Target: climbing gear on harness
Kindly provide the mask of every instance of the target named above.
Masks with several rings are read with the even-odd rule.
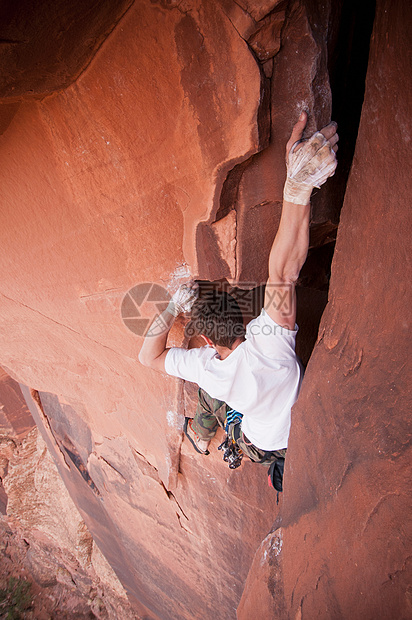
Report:
[[[236,424],[240,423],[243,417],[243,414],[233,409],[231,409],[227,411],[226,416],[226,424],[225,429],[226,433],[228,433],[228,429],[231,424]]]
[[[225,429],[226,435],[225,439],[218,448],[218,450],[224,450],[223,456],[223,460],[229,464],[229,468],[232,469],[238,468],[241,464],[243,456],[243,452],[237,444],[237,440],[240,435],[240,423],[244,415],[234,409],[229,409],[226,414],[226,422]]]
[[[268,471],[268,484],[274,488],[277,492],[277,505],[279,502],[279,493],[283,491],[283,480],[284,464],[285,458],[279,458],[274,461],[270,464]]]
[[[243,457],[243,453],[232,438],[227,434],[224,441],[218,446],[218,450],[224,450],[223,456],[223,460],[228,463],[229,469],[235,469],[239,467],[241,463]]]
[[[209,450],[203,450],[197,445],[201,438],[197,434],[192,427],[192,418],[186,417],[185,416],[185,420],[183,429],[184,433],[196,451],[201,454],[206,455],[210,454]],[[190,435],[189,432],[193,433],[193,439]]]

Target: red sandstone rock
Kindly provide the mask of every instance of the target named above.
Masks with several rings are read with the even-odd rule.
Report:
[[[283,10],[272,14],[265,19],[264,22],[256,32],[249,38],[248,42],[261,62],[264,62],[268,60],[278,53],[281,43],[281,32],[285,18],[285,11]]]
[[[268,529],[276,513],[275,496],[267,486],[265,470],[246,463],[240,472],[230,472],[217,452],[204,463],[182,443],[183,400],[181,383],[138,365],[137,358],[141,339],[124,328],[120,311],[124,293],[140,282],[157,282],[171,291],[191,275],[198,275],[196,233],[199,223],[214,218],[227,172],[262,147],[260,108],[261,76],[255,58],[218,3],[192,2],[189,10],[147,1],[134,3],[75,83],[52,97],[4,109],[0,153],[0,172],[2,189],[1,254],[0,360],[11,376],[40,392],[44,409],[34,410],[66,485],[94,537],[143,615],[190,618],[217,614],[226,620],[228,608],[234,613],[255,548]],[[231,227],[215,226],[216,239],[233,241]],[[226,261],[216,241],[216,251],[206,248],[214,263]],[[173,336],[175,342],[182,343],[182,328],[178,326]]]
[[[116,572],[139,613],[163,617],[225,617],[242,591],[250,560],[263,532],[267,531],[277,511],[275,493],[267,486],[266,469],[246,462],[236,471],[229,470],[216,448],[222,440],[221,434],[213,441],[211,456],[201,458],[185,441],[182,446],[177,486],[172,492],[165,487],[156,468],[130,445],[125,437],[101,438],[95,442],[87,461],[87,475],[83,475],[82,455],[67,449],[67,432],[75,437],[76,429],[69,430],[72,422],[80,422],[74,411],[59,403],[56,397],[44,393],[40,394],[43,412],[30,398],[25,387],[24,392],[31,403],[31,410],[51,452],[67,487],[97,543]],[[220,607],[215,603],[218,596]]]
[[[272,11],[277,5],[282,4],[283,0],[239,0],[238,3],[241,6],[257,21],[259,21]]]
[[[181,436],[183,415],[194,411],[181,383],[137,365],[139,340],[122,325],[120,309],[124,293],[139,282],[157,282],[171,291],[188,276],[248,281],[251,287],[265,280],[267,255],[277,227],[284,174],[284,144],[301,108],[307,106],[312,113],[308,132],[330,120],[331,101],[326,61],[331,4],[291,3],[279,53],[273,58],[273,80],[269,89],[270,61],[261,73],[245,41],[278,3],[138,2],[128,11],[75,84],[43,101],[0,105],[0,172],[2,189],[1,256],[0,360],[13,376],[42,393],[26,397],[72,499],[142,616],[222,619],[233,616],[255,550],[268,531],[277,513],[272,491],[266,486],[265,470],[248,463],[231,473],[216,452],[204,459],[193,453]],[[266,538],[254,563],[239,614],[252,619],[257,608],[267,618],[275,606],[267,591],[276,592],[276,614],[281,618],[292,598],[295,570],[300,576],[291,611],[307,615],[340,612],[353,590],[352,572],[381,600],[361,568],[374,563],[375,540],[383,545],[373,524],[391,503],[397,512],[397,495],[379,496],[370,481],[379,478],[379,461],[366,474],[359,464],[368,444],[353,441],[353,424],[367,437],[370,424],[386,446],[375,394],[374,410],[355,420],[352,413],[360,407],[355,394],[368,403],[370,384],[388,373],[385,365],[359,376],[378,350],[371,350],[363,306],[374,317],[379,284],[365,285],[373,258],[378,284],[385,250],[366,243],[360,256],[358,236],[370,230],[371,239],[379,239],[375,208],[387,183],[367,188],[373,197],[356,192],[356,176],[386,169],[383,162],[367,151],[368,170],[356,161],[346,208],[351,213],[337,251],[336,300],[325,321],[324,344],[318,346],[297,413],[287,473],[282,528]],[[323,231],[315,243],[323,243],[337,209],[330,203],[314,205],[314,221]],[[401,543],[389,538],[395,554],[388,561],[392,584],[404,580],[407,564],[395,567]],[[356,547],[357,530],[345,530],[340,544],[340,528],[347,515],[367,528],[360,551]],[[358,262],[363,266],[356,302],[338,300],[342,290],[349,301]],[[340,330],[353,318],[353,306],[357,312],[346,348]],[[363,121],[363,149],[372,144],[368,119]],[[305,544],[311,551],[311,570],[306,574],[303,562]],[[183,328],[179,322],[170,341],[181,344]],[[394,480],[402,465],[399,459],[390,474]],[[329,430],[322,421],[337,411]],[[320,413],[312,402],[324,394]],[[352,498],[362,490],[363,507]],[[346,541],[359,566],[354,569]],[[387,326],[384,305],[380,326]],[[333,544],[338,560],[328,557]],[[68,581],[63,570],[55,580]],[[355,463],[345,478],[347,463]],[[357,199],[366,205],[360,214]],[[343,479],[336,501],[334,491]],[[388,151],[383,140],[379,153]]]
[[[22,397],[19,385],[12,379],[7,374],[4,370],[0,368],[0,435],[9,437],[15,441],[21,440],[35,425],[33,420],[30,415],[26,404]]]
[[[118,620],[120,613],[122,618],[133,620],[136,616],[127,600],[125,592],[113,571],[98,549],[71,499],[28,410],[18,384],[4,373],[0,386],[0,403],[8,402],[3,409],[4,418],[11,421],[9,426],[1,425],[0,455],[7,461],[1,475],[7,496],[7,510],[0,519],[1,542],[0,547],[0,586],[2,590],[10,590],[9,578],[22,579],[30,586],[31,603],[29,611],[25,612],[27,618],[44,618],[58,614],[61,618],[79,613],[89,616],[92,611],[97,618]],[[16,435],[12,427],[19,419],[20,434]],[[11,389],[13,393],[13,400],[8,396]],[[5,604],[2,598],[2,611]]]
[[[5,98],[9,100],[45,95],[69,85],[78,75],[131,4],[131,0],[105,0],[97,3],[92,0],[73,0],[69,2],[44,0],[40,3],[22,2],[16,3],[11,0],[6,0],[2,4],[0,18],[0,99]]]
[[[168,441],[165,436],[167,410],[177,410],[175,379],[163,378],[136,363],[140,341],[123,326],[119,312],[125,292],[140,281],[157,281],[171,290],[196,270],[195,229],[200,219],[207,218],[229,162],[245,157],[258,148],[257,114],[260,88],[259,70],[245,43],[217,7],[201,4],[194,18],[176,10],[164,10],[148,2],[139,4],[129,11],[76,85],[41,103],[24,103],[1,139],[2,198],[7,206],[7,219],[3,226],[4,269],[1,332],[20,330],[11,344],[2,346],[2,362],[27,384],[83,403],[89,423],[97,434],[110,436],[119,425],[136,443],[136,448],[158,467],[167,486],[175,484],[181,428],[171,427]],[[158,244],[159,234],[167,227],[167,243]],[[164,66],[169,67],[165,81]]]
[[[4,480],[8,473],[9,468],[9,464],[17,445],[35,425],[23,398],[18,383],[9,377],[4,370],[0,367],[0,513],[5,515],[8,501],[7,493],[4,488]]]
[[[380,618],[408,618],[411,614],[411,523],[410,464],[411,460],[407,365],[408,353],[406,345],[410,303],[405,234],[411,228],[410,211],[411,181],[403,166],[408,157],[412,87],[407,53],[411,10],[405,3],[379,0],[372,38],[364,104],[354,160],[345,199],[334,258],[329,303],[321,324],[320,337],[308,367],[299,401],[295,407],[285,475],[285,489],[282,508],[273,533],[282,543],[280,552],[269,557],[270,537],[264,542],[255,559],[238,613],[241,620],[251,619],[258,604],[266,617],[311,619],[316,617],[365,619]],[[394,92],[396,96],[396,113],[393,106]]]
[[[305,7],[300,2],[293,2],[290,8],[290,14],[282,32],[282,47],[274,59],[273,76],[271,82],[271,140],[268,148],[253,157],[245,168],[239,183],[234,205],[237,213],[236,281],[263,283],[267,278],[267,257],[279,223],[283,188],[285,177],[285,146],[294,123],[296,122],[302,109],[309,110],[309,119],[307,129],[308,134],[329,122],[331,111],[331,99],[328,76],[323,58],[326,52],[324,46],[320,45],[314,33]],[[328,30],[329,9],[325,6],[319,17],[318,26],[321,30]],[[329,218],[328,214],[324,212],[317,219],[323,222]],[[316,209],[312,217],[316,219]]]
[[[248,39],[262,60],[275,54],[271,83],[262,76],[262,96],[260,116],[260,135],[267,137],[262,151],[232,168],[227,176],[219,198],[219,209],[212,211],[208,222],[202,223],[197,227],[197,250],[200,278],[213,280],[225,277],[247,289],[266,282],[267,276],[267,257],[279,224],[283,186],[285,178],[285,145],[302,109],[309,111],[309,119],[306,134],[310,134],[330,121],[332,103],[327,66],[327,34],[330,27],[331,6],[329,2],[312,10],[316,15],[315,24],[312,23],[310,10],[299,2],[291,2],[287,21],[282,30],[282,42],[280,52],[280,32],[284,17],[284,3],[278,3],[277,9],[257,25]],[[331,240],[337,224],[340,203],[315,198],[312,214],[313,226],[311,245],[316,246]],[[219,253],[219,235],[215,228],[222,221],[226,237],[237,237],[233,251],[228,244],[226,254]],[[232,209],[237,213],[228,222],[228,214]],[[330,183],[333,191],[334,179]]]

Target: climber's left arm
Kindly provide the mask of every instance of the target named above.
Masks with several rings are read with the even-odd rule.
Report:
[[[309,140],[301,141],[307,120],[307,114],[303,112],[294,127],[286,149],[288,176],[285,184],[283,204],[280,225],[271,249],[269,260],[269,277],[266,285],[265,302],[265,310],[275,323],[291,330],[295,328],[296,305],[295,285],[307,255],[309,239],[310,198],[313,187],[319,187],[333,174],[336,167],[336,152],[338,139],[336,123],[331,123],[315,134]]]

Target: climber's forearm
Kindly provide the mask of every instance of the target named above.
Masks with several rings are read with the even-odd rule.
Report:
[[[291,284],[296,281],[307,256],[309,239],[309,227],[310,205],[299,205],[284,201],[282,211],[280,225],[271,249],[269,260],[269,282],[275,284],[280,284],[284,283]]]
[[[199,293],[199,287],[194,281],[180,286],[171,299],[166,310],[153,321],[145,337],[139,356],[139,361],[145,366],[158,370],[165,371],[165,360],[169,349],[167,349],[167,341],[168,335],[176,317],[181,313],[189,313]]]
[[[139,356],[139,360],[144,366],[153,367],[157,367],[162,360],[162,356],[165,356],[167,349],[167,337],[174,322],[175,318],[167,309],[162,314],[157,317],[152,323],[145,337]]]
[[[295,124],[286,147],[287,177],[283,193],[284,199],[280,225],[270,253],[269,264],[269,282],[274,283],[291,283],[295,282],[306,259],[308,248],[310,203],[310,196],[314,187],[320,187],[334,172],[337,164],[335,155],[337,148],[338,137],[336,123],[332,122],[307,140],[301,141],[307,120],[307,112],[302,112],[297,123]]]
[[[309,235],[310,198],[313,187],[319,187],[335,172],[338,136],[336,132],[336,123],[331,123],[307,140],[302,140],[303,133],[307,120],[307,114],[303,111],[294,127],[286,148],[287,178],[284,189],[284,197],[281,220],[269,257],[269,278],[265,293],[265,310],[275,323],[290,330],[294,330],[296,314],[296,299],[295,284],[308,253]]]

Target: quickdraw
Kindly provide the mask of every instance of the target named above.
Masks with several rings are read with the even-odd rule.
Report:
[[[243,453],[241,449],[237,445],[227,434],[225,440],[218,446],[218,450],[224,450],[223,456],[223,460],[228,463],[229,469],[235,469],[239,467],[241,463],[243,457]]]

